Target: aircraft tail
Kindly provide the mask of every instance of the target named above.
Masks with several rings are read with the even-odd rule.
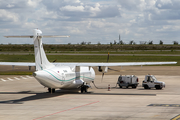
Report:
[[[5,36],[3,37],[12,38],[12,37],[19,38],[33,38],[34,40],[34,47],[35,59],[36,69],[37,71],[50,68],[53,67],[54,67],[54,65],[48,61],[47,57],[46,56],[45,52],[43,48],[42,39],[43,36],[44,38],[51,37],[70,37],[68,36],[55,36],[49,35],[41,36],[42,32],[42,31],[38,29],[34,29],[34,36]]]
[[[48,61],[48,60],[45,53],[44,48],[43,50],[42,38],[41,34],[42,34],[41,30],[37,29],[34,29],[34,39],[33,37],[34,41],[34,48],[35,58],[36,70],[40,70],[47,69],[53,67],[54,67],[54,65]]]

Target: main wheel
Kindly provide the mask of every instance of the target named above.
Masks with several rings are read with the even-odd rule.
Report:
[[[87,92],[87,87],[85,85],[84,90],[86,94]]]
[[[161,89],[163,88],[158,85],[156,85],[155,88],[157,89]]]
[[[136,88],[138,86],[134,85],[133,84],[132,88]]]
[[[148,89],[150,88],[146,85],[145,84],[144,89]]]
[[[52,93],[50,92],[55,93],[55,89],[53,88],[48,88],[48,92],[50,93]]]
[[[52,93],[55,93],[55,89],[53,87],[52,89]]]
[[[81,88],[81,92],[82,94],[84,90],[82,86]]]
[[[87,92],[88,87],[84,85],[84,86],[81,87],[81,93],[86,92]]]
[[[51,88],[48,88],[48,92],[51,93]]]

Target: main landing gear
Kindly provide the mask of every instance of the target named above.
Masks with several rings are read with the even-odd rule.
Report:
[[[81,87],[81,93],[85,92],[86,94],[87,92],[87,90],[90,86],[86,84],[86,86],[83,82],[83,85]]]
[[[48,92],[51,93],[55,93],[55,89],[53,88],[48,88]]]
[[[81,88],[81,93],[85,92],[86,94],[87,92],[88,87],[85,85],[84,84]]]

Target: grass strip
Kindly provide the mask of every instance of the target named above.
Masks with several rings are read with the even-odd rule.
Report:
[[[33,73],[34,72],[21,71],[2,71],[1,70],[0,75],[32,75]]]
[[[170,66],[180,66],[180,56],[138,56],[134,55],[132,56],[110,56],[109,58],[109,62],[160,62],[171,61],[175,61],[179,63]],[[75,55],[47,55],[48,58],[50,62],[52,62],[57,59],[56,63],[57,62],[107,62],[107,56],[103,56],[89,55],[79,55],[81,56]],[[34,62],[34,55],[0,55],[0,61],[3,62]]]

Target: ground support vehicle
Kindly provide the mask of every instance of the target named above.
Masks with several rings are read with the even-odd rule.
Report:
[[[165,83],[157,80],[155,76],[153,75],[146,75],[144,81],[142,83],[142,87],[144,87],[144,89],[152,89],[150,88],[162,89],[164,87],[165,89]]]
[[[134,75],[128,75],[122,76],[120,75],[118,79],[117,85],[118,84],[120,88],[124,87],[128,88],[130,85],[132,88],[136,88],[137,87],[139,83],[138,82],[138,77],[137,77]]]

